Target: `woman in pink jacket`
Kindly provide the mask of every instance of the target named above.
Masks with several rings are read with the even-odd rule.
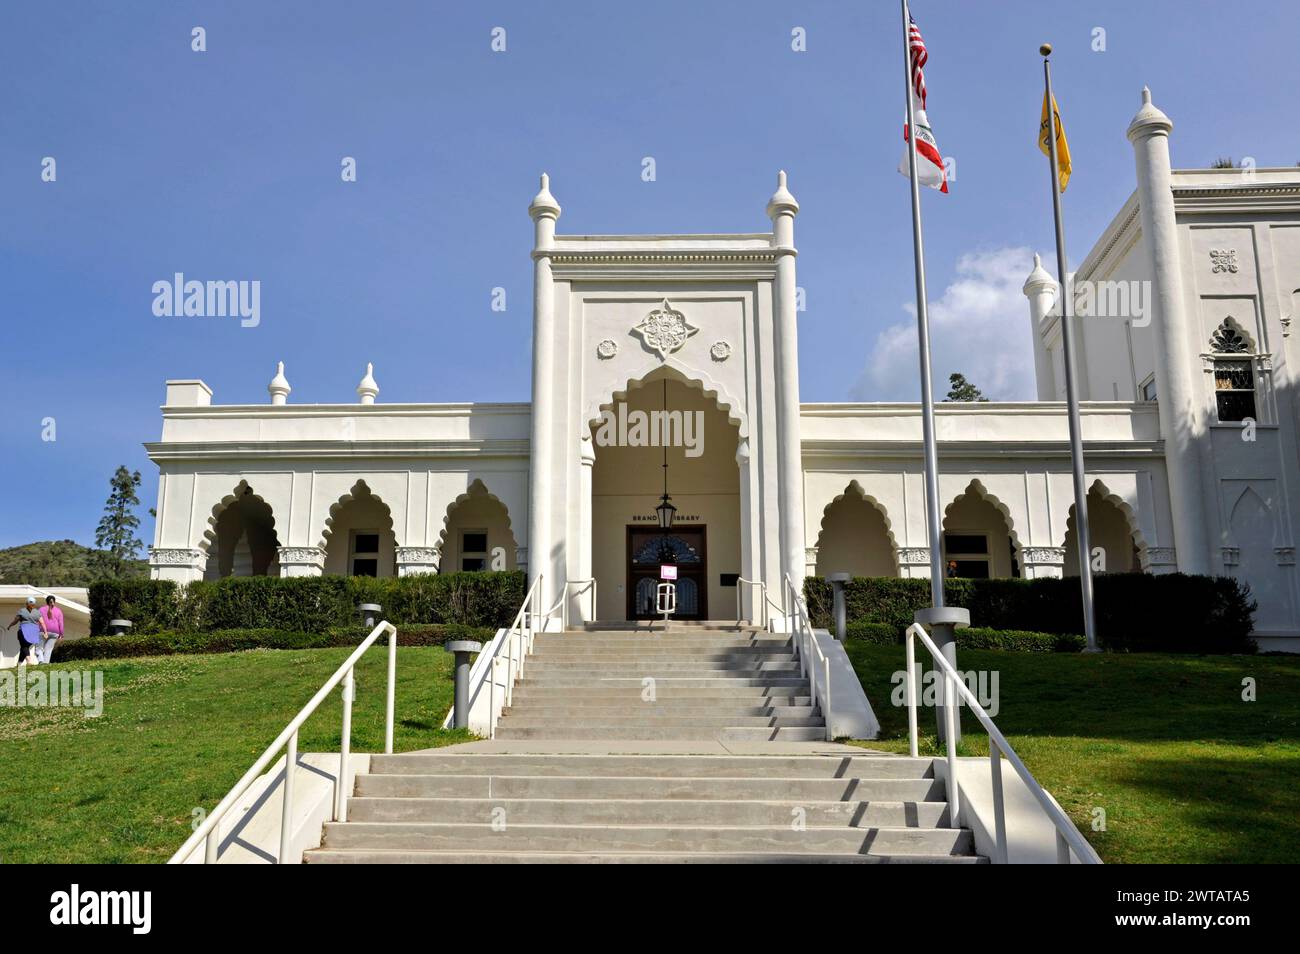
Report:
[[[45,600],[45,605],[41,607],[40,614],[45,624],[44,643],[42,648],[38,654],[38,662],[49,663],[52,659],[53,651],[57,643],[64,635],[64,617],[62,611],[56,604],[56,597],[48,595]]]

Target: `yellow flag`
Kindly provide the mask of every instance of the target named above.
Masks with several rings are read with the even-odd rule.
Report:
[[[1059,188],[1062,193],[1066,190],[1072,169],[1070,153],[1059,111],[1059,107],[1053,96],[1052,103],[1056,128],[1056,140]],[[1041,117],[1038,144],[1041,151],[1050,158],[1048,108],[1048,99],[1045,91]]]

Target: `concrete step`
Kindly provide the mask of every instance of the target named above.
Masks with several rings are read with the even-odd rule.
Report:
[[[666,627],[669,632],[693,632],[706,631],[729,632],[765,632],[757,626],[744,622],[738,624],[735,620],[688,620],[670,619]],[[603,633],[663,631],[665,625],[662,619],[651,620],[626,621],[600,621],[585,623],[578,627],[570,627],[566,632]]]
[[[810,827],[851,828],[936,828],[947,824],[947,805],[941,802],[889,802],[843,801],[636,799],[451,798],[359,797],[349,800],[348,818],[353,822],[421,822],[447,824],[489,824],[500,818],[508,825],[733,826],[789,826],[797,821]]]
[[[657,688],[685,688],[718,689],[735,687],[752,688],[784,688],[788,690],[802,689],[807,693],[809,682],[803,677],[778,674],[753,676],[742,673],[731,674],[683,675],[648,672],[639,676],[611,676],[607,677],[561,673],[533,674],[532,670],[518,683],[518,687],[541,687],[573,689],[615,689],[629,687],[643,688],[643,681],[646,677],[655,679]]]
[[[946,797],[942,783],[934,778],[805,778],[602,776],[417,774],[362,774],[356,778],[355,793],[361,797],[430,799],[447,798],[559,799],[564,798],[599,799],[775,800],[784,799],[830,802],[860,801],[901,803],[940,802]]]
[[[567,853],[555,852],[500,852],[327,850],[315,849],[304,854],[304,863],[313,864],[795,864],[988,864],[987,858],[972,855],[779,853],[759,852],[638,852],[634,853],[600,852]]]
[[[540,634],[533,638],[536,651],[574,651],[584,649],[616,652],[634,649],[671,651],[684,650],[791,651],[792,645],[789,636],[769,636],[741,637],[686,635],[629,635],[591,636],[556,634]]]
[[[659,715],[637,712],[633,710],[620,715],[596,718],[581,715],[562,718],[529,713],[513,715],[499,723],[498,729],[508,727],[512,729],[531,728],[578,729],[635,727],[680,728],[822,726],[826,725],[821,716],[733,716],[722,714],[699,716],[683,716],[670,713]]]
[[[799,694],[788,687],[741,687],[697,688],[656,685],[655,703],[694,706],[729,705],[811,705],[812,697],[806,694]],[[577,693],[571,688],[521,684],[514,688],[513,700],[516,705],[538,703],[548,705],[579,699],[585,704],[621,705],[626,704],[643,704],[641,685],[607,688],[587,688]]]
[[[630,647],[625,650],[606,650],[590,651],[581,649],[549,650],[536,653],[529,659],[529,663],[559,663],[568,664],[590,662],[599,664],[637,662],[711,662],[756,664],[767,662],[798,662],[797,657],[786,648],[756,649],[747,647],[743,649],[721,651],[716,649],[682,650],[659,650]]]
[[[840,782],[856,779],[929,779],[933,777],[931,759],[881,755],[842,757],[790,755],[730,756],[718,755],[566,755],[424,752],[372,756],[370,772],[377,774],[450,775],[487,775],[551,777],[714,778],[750,778],[768,780],[799,779],[832,779]]]
[[[555,663],[548,661],[530,661],[525,668],[527,678],[542,679],[553,677],[576,678],[604,678],[658,676],[706,678],[781,676],[804,678],[797,662],[780,661],[755,663],[743,662],[683,660],[674,661],[630,660],[615,662],[594,662],[589,660]]]
[[[810,826],[797,831],[788,824],[776,826],[601,826],[512,824],[507,820],[504,830],[488,824],[457,824],[414,822],[326,822],[321,847],[330,850],[558,852],[778,852],[782,853],[951,855],[972,853],[973,841],[969,830],[945,828],[835,828]]]
[[[590,703],[580,696],[568,700],[542,703],[534,702],[520,702],[517,695],[515,705],[504,711],[507,718],[557,719],[564,720],[578,718],[593,720],[634,716],[650,718],[673,717],[679,718],[740,717],[761,717],[808,718],[821,716],[820,708],[811,705],[791,706],[749,706],[723,701],[710,705],[649,703],[627,700],[621,705]]]
[[[659,727],[651,726],[557,728],[553,727],[512,727],[503,721],[498,726],[496,738],[503,740],[558,740],[581,741],[636,740],[640,741],[671,740],[773,741],[826,741],[825,727]]]

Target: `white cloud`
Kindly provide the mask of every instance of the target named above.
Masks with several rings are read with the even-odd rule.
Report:
[[[963,254],[957,264],[957,278],[937,297],[931,296],[929,309],[933,374],[936,400],[947,394],[949,373],[961,372],[991,400],[1035,400],[1036,393],[1027,301],[1020,289],[1032,267],[1032,250],[1023,246]],[[883,329],[878,335],[866,369],[853,389],[854,400],[893,400],[920,401],[914,302],[901,306],[912,317]]]

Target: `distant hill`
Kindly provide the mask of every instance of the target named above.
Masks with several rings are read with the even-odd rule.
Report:
[[[105,552],[81,545],[71,540],[58,541],[43,541],[0,550],[0,584],[28,584],[39,587],[60,586],[87,586],[94,580],[105,576],[104,566]],[[130,576],[144,576],[147,572],[147,563],[143,559],[131,562]]]

